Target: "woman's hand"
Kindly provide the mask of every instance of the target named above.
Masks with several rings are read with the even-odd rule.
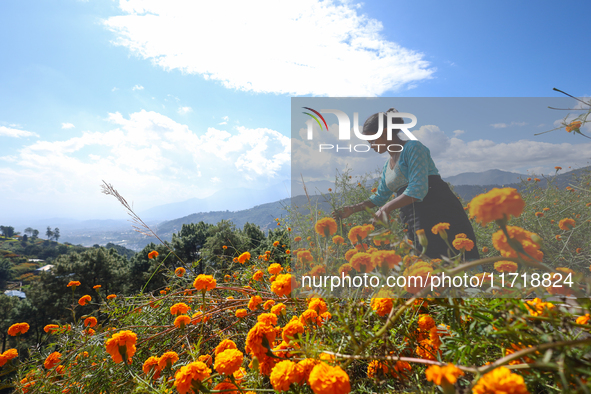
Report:
[[[386,210],[383,207],[376,211],[376,212],[370,222],[374,226],[380,223],[384,225],[388,225],[389,221],[389,216]]]
[[[356,212],[350,206],[346,206],[336,210],[332,213],[332,216],[335,220],[340,219],[345,219],[351,215]]]

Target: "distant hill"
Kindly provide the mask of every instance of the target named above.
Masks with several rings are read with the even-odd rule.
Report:
[[[468,172],[445,178],[444,180],[455,186],[464,185],[475,185],[480,186],[496,184],[500,185],[520,182],[521,178],[527,179],[528,175],[526,175],[498,170],[494,169],[478,173],[472,172]]]

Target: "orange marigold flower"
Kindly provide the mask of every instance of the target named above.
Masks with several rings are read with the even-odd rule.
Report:
[[[274,241],[273,244],[274,248],[275,247],[279,246],[280,242],[278,241]]]
[[[544,213],[542,212],[536,212],[535,215],[537,217],[543,217],[544,215]]]
[[[516,226],[507,226],[507,231],[510,237],[521,244],[525,252],[538,261],[542,261],[543,256],[543,252],[539,250],[541,246],[532,239],[538,237],[537,234],[528,231]],[[517,258],[517,253],[510,245],[507,238],[502,230],[499,230],[493,234],[492,239],[493,246],[498,250],[499,250],[502,256],[508,258]],[[519,254],[524,260],[528,261],[532,260],[530,258],[521,253]]]
[[[12,325],[11,325],[8,330],[8,335],[12,336],[16,336],[21,334],[25,334],[29,329],[29,324],[27,323],[17,323]]]
[[[358,243],[360,238],[362,240],[367,237],[367,232],[364,226],[355,226],[350,229],[350,230],[348,234],[348,238],[351,242],[353,244]]]
[[[337,235],[332,238],[334,244],[343,244],[344,242],[344,238],[338,235]]]
[[[257,321],[265,324],[272,325],[277,325],[277,315],[276,315],[272,313],[263,313],[257,317]]]
[[[81,297],[78,302],[80,304],[78,305],[84,306],[90,302],[91,300],[91,296],[89,295],[85,295]]]
[[[490,222],[505,218],[509,219],[511,215],[517,217],[521,214],[525,206],[525,202],[515,188],[495,188],[488,192],[477,196],[473,198],[469,205],[471,217],[476,217],[476,221],[483,226]]]
[[[530,301],[525,301],[528,310],[531,316],[545,316],[552,312],[555,308],[554,304],[547,302],[543,302],[540,298],[536,298]]]
[[[262,303],[262,299],[261,297],[257,295],[258,296],[253,296],[249,301],[248,305],[248,309],[252,310],[253,311],[257,309],[258,305]]]
[[[237,309],[235,315],[235,316],[239,318],[243,318],[243,317],[247,316],[247,310],[245,309]]]
[[[329,217],[325,217],[317,221],[315,225],[315,229],[316,233],[322,236],[326,235],[331,236],[335,234],[337,230],[337,224],[334,219]]]
[[[253,274],[252,279],[256,281],[261,281],[263,279],[264,275],[265,274],[261,271],[259,270]]]
[[[177,267],[175,270],[175,275],[178,277],[182,277],[184,276],[186,271],[184,267]]]
[[[561,219],[559,223],[559,228],[565,231],[567,231],[573,228],[575,228],[574,227],[576,223],[574,219],[568,218],[563,218],[565,219]]]
[[[153,251],[149,253],[148,256],[149,259],[153,259],[157,257],[158,257],[159,253],[157,251]]]
[[[275,306],[275,301],[273,300],[267,300],[263,305],[263,309],[265,310],[269,310],[274,304]]]
[[[316,311],[320,314],[324,313],[328,311],[328,308],[326,303],[322,298],[318,298],[316,297],[311,299],[310,299],[308,303],[308,309],[312,309]]]
[[[272,263],[268,268],[268,272],[272,275],[276,275],[280,273],[283,269],[283,268],[280,264],[276,263]]]
[[[371,255],[368,253],[359,252],[352,256],[350,263],[353,268],[360,273],[364,273],[372,271],[375,267],[374,262]]]
[[[175,318],[174,325],[178,328],[183,328],[188,324],[191,322],[191,317],[190,317],[186,315],[180,315]]]
[[[431,365],[425,372],[427,380],[433,382],[438,385],[453,385],[456,381],[459,376],[463,376],[464,372],[452,364],[450,363],[445,366]]]
[[[351,390],[349,378],[346,372],[342,370],[339,366],[331,366],[323,362],[315,365],[310,374],[309,381],[310,386],[315,394],[348,394]]]
[[[197,277],[194,281],[193,286],[198,290],[205,291],[203,292],[208,291],[216,288],[217,283],[213,277],[214,276],[201,274],[197,276]]]
[[[489,252],[489,248],[485,246],[485,247],[482,248],[482,252],[484,253],[488,253]]]
[[[231,349],[237,349],[235,342],[229,339],[223,339],[217,346],[214,350],[214,354],[217,356],[220,353],[226,350]]]
[[[59,325],[55,324],[49,324],[44,327],[44,331],[47,333],[52,333],[60,329]]]
[[[291,293],[292,285],[292,274],[279,274],[276,278],[271,285],[271,290],[280,297],[285,296]]]
[[[84,326],[86,327],[91,326],[89,327],[93,327],[97,325],[97,320],[96,318],[91,316],[92,317],[87,317],[84,321]]]
[[[142,367],[143,372],[147,375],[149,375],[153,369],[155,372],[153,377],[157,380],[160,375],[160,372],[158,366],[159,358],[157,357],[151,356],[145,361]]]
[[[306,309],[301,315],[300,320],[302,324],[307,325],[312,322],[316,322],[317,318],[318,318],[318,314],[315,310],[311,309]]]
[[[518,268],[518,266],[515,262],[502,260],[503,261],[498,261],[494,263],[494,268],[499,272],[516,272]]]
[[[304,326],[301,321],[297,319],[297,316],[294,316],[290,322],[285,325],[282,332],[282,340],[289,344],[294,337],[299,334],[303,334],[305,330]]]
[[[114,334],[106,342],[106,351],[111,355],[114,362],[119,363],[123,361],[123,356],[126,356],[130,361],[136,351],[137,334],[129,330],[125,330]]]
[[[568,125],[566,127],[566,131],[570,133],[572,131],[579,131],[580,127],[582,126],[582,122],[580,121],[573,121]]]
[[[68,287],[74,287],[74,288],[81,285],[81,282],[77,281],[70,281],[67,286]]]
[[[186,304],[184,303],[177,303],[170,307],[170,313],[173,315],[178,315],[187,313],[191,308]]]
[[[279,315],[286,310],[286,308],[285,304],[281,303],[279,303],[271,307],[271,313],[272,313],[278,316]]]
[[[299,236],[297,236],[294,238],[294,242],[298,242],[302,240],[303,239]]]
[[[14,358],[18,357],[18,353],[17,349],[12,348],[14,349],[9,349],[4,352],[0,355],[0,367],[4,366],[7,362]]]
[[[117,298],[117,295],[113,294],[111,294],[107,296],[107,300],[109,300]]]
[[[581,316],[576,319],[576,323],[584,325],[584,324],[588,324],[591,319],[591,318],[590,314],[586,314],[582,316]]]
[[[308,382],[310,374],[315,365],[316,365],[320,362],[317,359],[308,358],[298,362],[296,365],[296,370],[298,377],[297,383],[302,384]]]
[[[101,288],[103,286],[99,285],[95,285],[94,287],[93,285],[93,289],[97,290]]]
[[[182,367],[176,372],[174,385],[179,393],[182,394],[193,393],[192,388],[192,381],[201,381],[207,378],[211,375],[211,369],[208,368],[207,365],[200,361],[196,361]]]
[[[563,168],[559,166],[555,166],[555,170],[559,171],[560,170]]]
[[[271,325],[259,322],[258,321],[248,333],[246,339],[245,350],[261,360],[266,356],[268,350],[263,344],[263,337],[265,337],[268,344],[268,346],[274,342],[276,337],[276,332],[275,328]]]
[[[238,257],[238,261],[240,264],[244,264],[246,261],[250,260],[251,256],[252,255],[248,252],[244,252]]]
[[[270,380],[274,390],[284,392],[289,391],[291,383],[294,383],[298,381],[298,375],[296,367],[296,363],[289,360],[284,360],[277,363],[271,372],[270,376]]]
[[[235,372],[239,370],[244,360],[243,354],[240,350],[230,348],[216,354],[214,368],[218,373],[227,375],[231,375]]]
[[[523,377],[517,374],[512,373],[507,367],[499,367],[481,377],[472,389],[472,393],[477,394],[491,394],[496,393],[519,394],[528,394],[529,392],[525,384]]]
[[[348,250],[345,254],[345,260],[349,262],[350,262],[351,258],[357,253],[358,253],[358,250],[356,249],[350,249],[352,250]]]
[[[450,229],[450,225],[451,224],[442,222],[443,223],[439,223],[434,226],[433,226],[431,230],[433,234],[437,235],[438,234],[443,238],[447,239],[447,235],[446,230]]]
[[[47,369],[51,369],[53,368],[61,362],[60,358],[62,357],[61,353],[57,352],[52,352],[46,359],[44,363],[44,367]]]
[[[431,279],[430,278],[429,272],[432,272],[433,268],[429,263],[419,260],[411,266],[407,268],[404,272],[404,274],[407,278],[405,289],[408,293],[416,294],[424,288],[430,286],[430,279],[428,282],[427,278]],[[410,276],[415,277],[415,281],[410,279]]]
[[[311,261],[313,260],[313,257],[310,251],[308,250],[302,250],[304,251],[300,251],[297,253],[297,257],[298,261],[302,262]]]
[[[434,319],[429,315],[427,314],[421,314],[419,317],[418,324],[421,330],[427,331],[432,329],[432,328],[436,326]]]
[[[474,242],[471,240],[467,238],[463,237],[457,237],[461,234],[458,234],[452,243],[453,247],[458,250],[462,250],[463,249],[467,251],[471,251],[472,250],[474,246]]]
[[[390,298],[372,298],[371,303],[371,307],[378,315],[379,316],[384,316],[389,315],[389,314],[393,307],[393,300]]]
[[[211,355],[207,354],[205,355],[201,355],[198,357],[198,361],[200,361],[206,364],[208,367],[212,365],[213,359]]]
[[[542,180],[538,178],[534,178],[535,183],[536,182],[540,182]]]
[[[166,368],[171,368],[173,364],[179,360],[178,354],[176,352],[172,351],[167,351],[169,352],[166,352],[159,358],[158,363],[158,369],[163,370]]]

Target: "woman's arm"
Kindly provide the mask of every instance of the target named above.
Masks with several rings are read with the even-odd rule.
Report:
[[[334,219],[340,219],[338,218],[344,219],[357,212],[362,211],[368,208],[372,208],[376,206],[370,199],[365,201],[354,205],[348,206],[335,210],[332,215]]]

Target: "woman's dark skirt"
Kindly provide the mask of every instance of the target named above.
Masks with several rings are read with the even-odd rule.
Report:
[[[428,176],[429,190],[423,201],[410,204],[400,209],[400,216],[408,231],[409,238],[417,245],[416,230],[424,229],[428,240],[426,255],[431,258],[456,255],[459,251],[454,249],[450,250],[444,240],[437,234],[433,234],[431,230],[434,225],[444,222],[450,224],[450,229],[446,230],[450,246],[458,233],[464,233],[470,240],[474,241],[474,248],[465,254],[466,261],[480,259],[474,231],[467,215],[460,201],[453,193],[446,182],[438,175]],[[397,195],[401,194],[407,187],[403,187],[397,191]]]

